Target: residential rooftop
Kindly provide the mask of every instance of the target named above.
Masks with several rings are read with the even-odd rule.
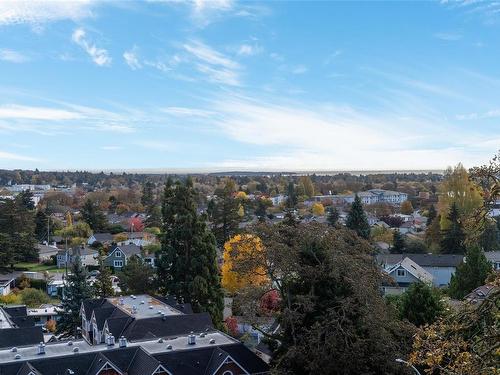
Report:
[[[136,319],[143,319],[161,316],[180,315],[184,313],[159,300],[148,295],[130,295],[127,296],[107,298],[107,301],[117,307],[128,315],[133,317]]]
[[[50,343],[43,345],[44,354],[40,354],[39,348],[41,344],[28,346],[12,348],[0,350],[0,363],[6,363],[24,360],[31,360],[75,355],[77,354],[101,352],[120,348],[119,339],[117,337],[114,345],[101,344],[97,345],[90,345],[84,340],[80,340]],[[192,333],[194,337],[194,344],[189,344],[188,340],[193,338],[190,334],[173,338],[163,338],[151,340],[131,342],[127,342],[127,347],[140,347],[150,354],[188,350],[199,348],[218,346],[238,343],[239,342],[218,331]]]

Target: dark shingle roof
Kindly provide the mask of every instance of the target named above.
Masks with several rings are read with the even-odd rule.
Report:
[[[407,257],[422,267],[457,267],[463,260],[463,255],[445,254],[378,254],[377,257],[377,262],[380,264],[395,264]]]
[[[10,348],[20,346],[26,346],[38,344],[43,341],[43,335],[41,327],[30,326],[32,327],[10,328],[4,329],[0,329],[0,348]]]
[[[113,241],[113,235],[110,233],[94,233],[93,236],[97,242],[108,242]]]
[[[132,361],[129,366],[127,374],[130,375],[137,375],[152,374],[161,363],[156,359],[144,351],[143,349],[139,348],[136,353]]]
[[[101,299],[88,299],[83,301],[83,305],[86,318],[88,320],[91,318],[93,310],[98,308],[105,307],[112,307],[113,305],[105,299],[103,298],[99,298]]]
[[[162,317],[158,317],[143,319],[137,319],[130,323],[122,333],[129,341],[137,341],[154,337],[164,337],[175,336],[192,332],[202,332],[207,329],[214,329],[210,315],[207,313],[197,313],[199,314],[173,315]]]
[[[252,374],[264,373],[269,371],[269,366],[241,343],[226,345],[218,347],[212,347],[181,351],[168,352],[168,353],[155,354],[154,357],[161,362],[164,367],[173,374],[192,375],[204,375],[208,373],[207,370],[212,368],[214,363],[218,361],[218,358],[222,357],[226,358],[225,353],[229,355],[249,373]]]

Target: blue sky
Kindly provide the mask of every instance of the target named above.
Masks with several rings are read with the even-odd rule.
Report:
[[[78,169],[257,170],[344,170],[439,169],[462,162],[468,167],[486,162],[500,147],[500,4],[470,0],[454,2],[244,2],[218,0],[125,2],[88,0],[74,1],[0,1],[0,168]]]

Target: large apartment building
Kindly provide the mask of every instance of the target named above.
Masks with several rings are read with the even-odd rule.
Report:
[[[0,374],[5,375],[234,375],[249,374],[262,375],[270,373],[268,365],[239,341],[215,329],[208,313],[193,314],[189,304],[178,303],[172,298],[152,297],[148,295],[131,296],[88,300],[83,302],[81,308],[82,323],[81,328],[83,339],[49,343],[40,343],[0,349]]]

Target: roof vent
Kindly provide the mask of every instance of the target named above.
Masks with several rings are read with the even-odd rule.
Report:
[[[153,309],[153,306],[151,305],[149,305],[149,309]]]
[[[111,335],[107,337],[107,345],[110,346],[114,346],[115,344],[115,337],[112,335]]]
[[[134,305],[132,308],[132,314],[138,313],[137,312],[137,306]]]
[[[16,354],[14,358],[17,359],[15,360],[21,359],[21,355],[20,354]]]
[[[204,338],[206,335],[203,331],[200,335],[201,338]]]
[[[73,342],[72,341],[68,341],[67,345],[70,346],[74,345],[73,344]]]
[[[74,347],[73,350],[74,353],[78,353],[79,352],[79,348],[78,347]]]
[[[66,374],[69,375],[74,375],[75,374],[73,370],[69,369],[67,369]]]
[[[131,298],[135,300],[137,297],[134,295],[130,295]]]
[[[215,339],[211,338],[213,339],[210,339],[209,343],[211,344],[215,344]]]
[[[13,352],[17,352],[18,351],[17,347],[14,347],[10,350]]]
[[[119,301],[120,305],[124,305],[124,299],[122,298],[121,297]]]
[[[122,335],[119,339],[119,347],[122,348],[123,348],[127,346],[127,341],[125,337],[123,336]]]
[[[164,342],[163,338],[160,338],[158,341],[158,343],[163,343]]]
[[[194,334],[190,334],[189,336],[188,334],[188,345],[195,345],[196,343],[196,336]]]
[[[157,312],[158,314],[162,314],[162,311],[158,310]]]
[[[170,345],[167,345],[166,349],[168,350],[172,350],[172,345],[168,344]]]
[[[39,346],[38,344],[38,354],[45,354],[45,344],[43,342],[40,342]]]
[[[141,304],[145,304],[145,301],[143,300],[139,303]]]

